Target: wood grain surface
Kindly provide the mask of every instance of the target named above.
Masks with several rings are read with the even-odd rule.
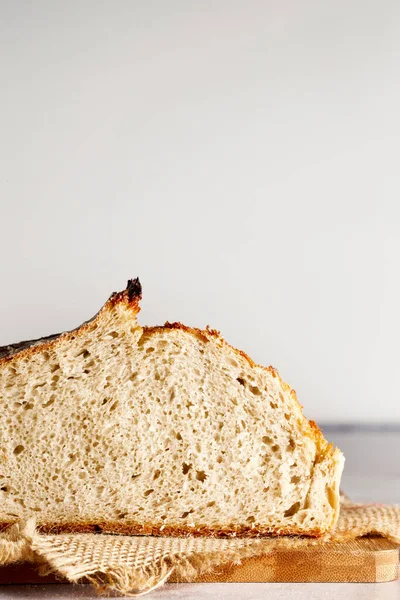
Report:
[[[341,544],[326,544],[316,547],[298,550],[275,550],[266,556],[246,559],[239,565],[230,564],[224,565],[207,574],[198,577],[194,582],[207,582],[211,583],[222,582],[320,582],[387,582],[397,579],[399,572],[399,549],[396,545],[384,539],[378,538],[363,538]],[[38,574],[35,566],[25,563],[0,567],[0,584],[68,583],[63,579],[51,575],[43,577]],[[179,579],[172,576],[169,581],[178,583]]]

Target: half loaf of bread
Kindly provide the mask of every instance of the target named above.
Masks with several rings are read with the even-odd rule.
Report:
[[[98,531],[176,536],[197,535],[227,536],[231,535],[302,534],[317,537],[331,528],[338,517],[339,485],[344,460],[341,452],[327,443],[315,423],[304,418],[294,391],[281,380],[275,368],[256,365],[247,355],[227,344],[217,331],[190,328],[177,323],[156,327],[141,327],[137,322],[141,287],[138,279],[129,281],[125,291],[114,293],[95,317],[72,332],[0,348],[0,522],[2,526],[34,515],[41,531]]]

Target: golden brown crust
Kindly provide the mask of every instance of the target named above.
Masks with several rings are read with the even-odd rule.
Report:
[[[138,278],[127,281],[127,288],[120,292],[114,292],[99,312],[91,319],[85,322],[74,330],[49,336],[38,340],[33,340],[26,342],[22,342],[8,346],[0,347],[0,367],[8,362],[24,358],[28,358],[33,355],[44,350],[50,350],[58,344],[62,340],[73,340],[79,334],[88,330],[94,326],[97,321],[102,319],[107,310],[118,304],[124,304],[130,308],[135,315],[140,311],[139,303],[142,296],[142,290],[140,282]]]
[[[203,330],[197,328],[189,327],[179,322],[175,322],[171,323],[167,321],[163,326],[147,326],[143,328],[144,332],[149,335],[163,332],[167,330],[180,330],[191,334],[197,337],[204,342],[208,342],[212,339],[219,340],[222,344],[227,346],[247,361],[252,368],[260,368],[269,372],[273,377],[278,379],[283,387],[291,396],[297,403],[302,411],[303,407],[298,400],[296,393],[287,383],[282,380],[277,369],[271,366],[266,367],[254,362],[245,352],[236,348],[230,344],[223,338],[218,330],[212,329],[208,326]],[[332,445],[328,445],[318,425],[312,420],[308,421],[305,417],[305,421],[309,424],[309,428],[304,431],[304,434],[316,441],[319,451],[324,450],[324,454],[328,449],[333,455],[334,448]]]
[[[244,526],[225,528],[212,528],[203,526],[195,527],[183,526],[155,526],[147,523],[143,524],[135,523],[122,523],[118,521],[112,521],[104,522],[100,521],[96,523],[79,522],[69,523],[39,523],[36,528],[40,533],[49,534],[72,533],[103,533],[127,535],[139,535],[169,537],[203,537],[226,538],[236,537],[249,538],[289,536],[320,537],[326,532],[318,528],[305,531],[291,527],[271,528],[263,527],[253,528]],[[0,532],[8,528],[12,523],[2,522],[0,526]]]

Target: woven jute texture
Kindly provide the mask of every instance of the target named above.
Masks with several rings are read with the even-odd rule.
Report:
[[[42,574],[55,573],[72,582],[90,581],[100,593],[117,592],[131,596],[144,594],[163,584],[173,573],[175,579],[190,581],[227,563],[239,564],[245,558],[263,556],[280,549],[293,549],[333,542],[345,542],[366,535],[379,535],[400,545],[400,507],[374,504],[363,505],[352,503],[342,496],[340,516],[335,530],[319,539],[299,537],[264,538],[257,539],[241,538],[218,539],[214,538],[173,538],[100,534],[68,534],[44,535],[37,532],[33,520],[13,525],[0,535],[0,565],[26,561],[36,563]]]

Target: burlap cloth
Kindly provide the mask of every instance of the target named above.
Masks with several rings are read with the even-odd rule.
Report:
[[[55,573],[72,582],[89,581],[102,593],[117,592],[130,595],[139,595],[147,593],[167,581],[173,572],[181,580],[189,581],[226,563],[239,563],[243,558],[265,555],[279,548],[298,548],[307,545],[316,545],[334,541],[339,543],[367,535],[380,535],[400,545],[400,507],[375,504],[353,504],[344,494],[341,498],[340,518],[334,531],[319,540],[299,537],[265,538],[258,539],[240,538],[221,539],[209,538],[173,538],[95,534],[68,534],[44,535],[37,532],[33,520],[13,525],[0,535],[0,565],[26,561],[35,563],[42,574]]]

